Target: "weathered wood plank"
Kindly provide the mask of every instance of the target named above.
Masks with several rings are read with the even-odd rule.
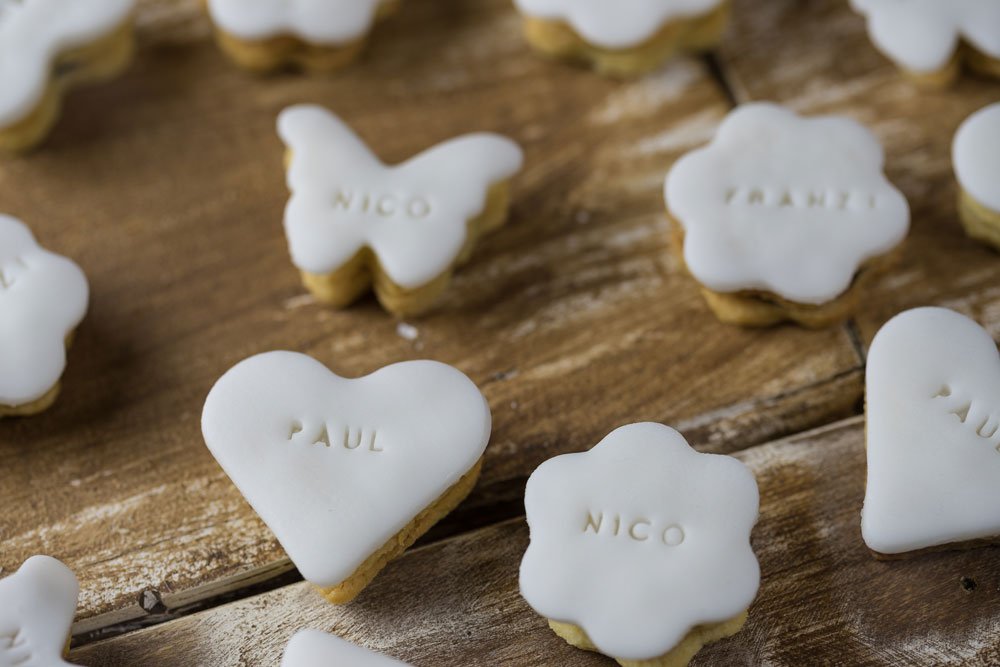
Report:
[[[898,312],[915,306],[935,304],[954,308],[974,317],[996,334],[1000,333],[1000,254],[967,238],[957,216],[958,187],[951,167],[951,141],[960,123],[974,111],[1000,99],[1000,82],[966,74],[954,89],[934,92],[913,87],[871,44],[862,18],[854,14],[844,0],[775,0],[768,2],[737,0],[734,25],[719,59],[738,101],[774,100],[811,114],[833,113],[850,115],[876,131],[886,148],[888,176],[905,192],[912,206],[913,226],[901,264],[870,291],[856,320],[862,341],[869,342],[881,325]]]
[[[996,548],[938,553],[901,561],[876,561],[861,542],[859,522],[865,479],[863,420],[855,419],[779,442],[763,445],[738,454],[754,471],[761,491],[761,519],[752,537],[763,571],[762,588],[744,632],[703,650],[693,665],[994,665],[1000,658],[996,638],[1000,625],[1000,566]],[[215,667],[276,664],[286,640],[301,627],[322,628],[421,665],[605,665],[609,661],[575,650],[555,637],[518,596],[516,571],[527,542],[527,528],[519,519],[411,552],[387,570],[355,603],[343,609],[328,605],[304,583],[73,651],[72,658],[84,665],[211,665]]]
[[[145,614],[137,601],[148,588],[172,608],[287,569],[281,549],[215,464],[200,440],[199,417],[203,398],[217,377],[240,358],[272,348],[310,352],[342,375],[362,375],[390,362],[426,357],[455,364],[483,386],[495,413],[495,429],[481,484],[462,510],[436,532],[439,537],[517,514],[526,474],[551,454],[588,447],[615,425],[644,418],[680,424],[700,447],[727,452],[842,416],[854,408],[862,390],[859,359],[845,330],[748,332],[716,324],[670,255],[660,193],[663,175],[678,154],[707,140],[727,106],[721,90],[698,60],[682,60],[639,82],[618,83],[538,59],[520,40],[518,18],[507,0],[453,3],[408,0],[398,17],[381,27],[365,62],[333,78],[288,76],[257,78],[235,69],[217,52],[194,0],[146,0],[140,14],[140,48],[136,64],[123,79],[72,94],[64,118],[43,150],[0,167],[0,208],[29,222],[46,245],[78,260],[92,279],[93,307],[76,340],[62,398],[52,411],[36,419],[0,421],[0,568],[11,569],[34,553],[47,552],[66,561],[83,580],[79,632]],[[343,313],[321,308],[306,298],[288,259],[280,221],[286,194],[274,119],[281,107],[301,100],[328,104],[356,126],[382,156],[393,162],[457,133],[482,129],[503,132],[523,143],[528,156],[509,227],[485,241],[437,311],[417,322],[415,339],[369,301]]]

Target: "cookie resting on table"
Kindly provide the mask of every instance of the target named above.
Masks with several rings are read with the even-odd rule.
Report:
[[[89,296],[88,282],[80,268],[70,260],[40,247],[27,227],[17,219],[0,214],[0,417],[34,415],[47,409],[56,401],[67,360],[67,350],[74,332],[87,311]]]
[[[206,399],[202,421],[204,439],[215,458],[277,538],[302,575],[336,605],[351,601],[386,565],[459,504],[475,486],[491,430],[491,414],[485,398],[469,378],[450,366],[429,360],[397,363],[358,379],[340,378],[310,356],[289,352],[269,352],[241,361],[218,381]]]
[[[134,48],[132,17],[134,0],[90,0],[86,2],[59,0],[0,0],[0,151],[24,151],[37,145],[47,136],[59,117],[64,93],[72,88],[113,78],[122,72],[131,61]]]
[[[980,74],[1000,77],[1000,4],[995,0],[851,0],[852,7],[867,18],[868,31],[875,46],[890,59],[912,80],[919,85],[934,88],[946,87],[957,78],[963,65]]]
[[[612,2],[605,0],[515,0],[515,4],[522,14],[526,39],[537,51],[550,56],[585,63],[602,73],[619,76],[635,75],[655,68],[680,52],[704,50],[719,44],[726,27],[730,9],[729,0],[619,0]]]
[[[920,308],[897,315],[875,335],[867,359],[867,486],[861,525],[864,540],[877,557],[897,557],[935,549],[968,547],[997,542],[1000,537],[1000,355],[990,334],[966,316],[944,308]]]
[[[339,118],[319,106],[299,105],[281,112],[277,129],[287,148],[287,182],[292,194],[286,208],[284,222],[292,259],[306,286],[319,301],[339,308],[350,304],[372,288],[384,309],[401,316],[420,314],[430,308],[446,288],[455,269],[469,258],[480,236],[504,224],[510,203],[508,180],[520,170],[524,155],[516,143],[496,134],[469,134],[440,144],[398,165],[385,166]]]
[[[956,134],[953,145],[953,163],[961,189],[959,200],[959,211],[961,220],[969,236],[989,244],[1000,251],[1000,103],[996,103],[976,112],[965,121]]]
[[[739,632],[760,584],[760,569],[750,544],[750,533],[758,518],[759,498],[755,477],[740,461],[728,456],[697,453],[674,428],[641,422],[616,429],[588,452],[562,455],[545,462],[529,477],[524,501],[531,539],[520,568],[520,590],[527,603],[546,619],[554,632],[574,646],[608,655],[627,667],[683,667],[704,645]]]
[[[673,249],[680,254],[687,269],[698,282],[711,309],[721,321],[745,326],[768,326],[788,320],[809,327],[827,327],[847,318],[854,311],[865,285],[890,266],[909,229],[910,215],[907,200],[883,173],[884,156],[880,144],[868,130],[851,119],[836,117],[803,118],[782,107],[764,102],[739,106],[727,116],[711,143],[682,157],[671,169],[665,182],[665,197],[674,235]]]
[[[376,24],[396,11],[401,0],[203,0],[214,26],[216,39],[221,49],[237,64],[252,71],[265,72],[291,66],[311,71],[328,72],[342,68],[357,59],[367,43],[369,34]]]

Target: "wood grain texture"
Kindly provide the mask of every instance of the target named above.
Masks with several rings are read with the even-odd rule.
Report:
[[[855,419],[736,454],[755,472],[761,492],[761,518],[751,537],[763,572],[762,587],[743,632],[704,649],[691,665],[763,666],[840,665],[996,665],[1000,655],[995,639],[1000,628],[1000,561],[994,548],[931,554],[908,560],[886,562],[873,559],[861,539],[859,526],[865,476],[863,420]],[[321,628],[422,666],[511,665],[610,665],[612,661],[573,649],[552,634],[544,621],[528,608],[517,591],[517,569],[528,539],[523,520],[515,520],[411,552],[391,567],[353,604],[343,609],[327,605],[309,585],[300,584],[72,652],[72,659],[84,666],[275,665],[289,636],[303,627]]]
[[[194,0],[145,0],[139,12],[139,49],[135,64],[123,78],[70,95],[63,120],[42,150],[0,167],[0,208],[27,221],[47,247],[77,259],[91,278],[92,308],[76,339],[60,402],[38,419],[0,421],[0,567],[10,571],[35,552],[61,557],[83,582],[77,633],[147,614],[139,605],[141,595],[175,608],[288,570],[282,550],[211,458],[201,439],[199,419],[203,398],[219,375],[244,356],[275,348],[312,353],[337,372],[352,377],[407,358],[432,358],[455,365],[482,386],[494,410],[495,426],[481,483],[467,502],[433,537],[440,537],[518,514],[526,474],[554,454],[589,447],[617,425],[644,419],[680,426],[701,448],[729,452],[851,413],[861,395],[860,359],[845,329],[811,332],[791,328],[749,332],[717,324],[670,254],[661,194],[662,178],[677,155],[706,141],[727,110],[726,96],[701,60],[681,60],[637,82],[615,82],[537,58],[521,40],[519,19],[507,0],[407,0],[398,16],[380,27],[362,63],[335,77],[282,76],[258,78],[236,69],[217,50]],[[342,313],[319,307],[306,297],[288,257],[280,221],[287,193],[274,117],[285,105],[305,101],[327,104],[358,129],[384,159],[395,162],[447,137],[474,130],[499,131],[524,144],[528,165],[516,181],[510,226],[485,240],[436,310],[404,332],[370,300]]]
[[[900,264],[871,289],[856,320],[861,340],[867,344],[884,322],[902,310],[923,305],[940,305],[956,309],[981,321],[996,337],[1000,336],[1000,253],[965,236],[958,214],[958,189],[951,162],[951,140],[962,121],[975,111],[1000,99],[1000,81],[965,73],[955,87],[939,91],[922,90],[905,79],[894,66],[877,52],[867,36],[864,19],[852,12],[845,0],[737,0],[733,28],[719,55],[722,69],[739,101],[770,100],[787,104],[807,114],[845,114],[873,129],[886,148],[888,178],[904,191],[912,207],[913,227]]]

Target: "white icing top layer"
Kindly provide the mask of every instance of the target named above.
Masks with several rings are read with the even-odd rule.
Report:
[[[958,180],[963,189],[978,202],[995,211],[1000,212],[1000,102],[980,110],[969,117],[958,130],[953,143],[953,161]]]
[[[333,635],[318,630],[306,629],[296,633],[287,646],[280,667],[330,667],[340,665],[352,667],[408,667],[407,664],[368,650],[353,644]]]
[[[648,660],[667,654],[696,625],[733,619],[749,607],[759,588],[760,570],[748,538],[758,517],[759,497],[754,475],[739,461],[731,457],[697,453],[677,431],[659,424],[641,423],[618,428],[588,452],[558,456],[542,464],[528,479],[525,502],[531,542],[520,567],[520,588],[525,600],[543,617],[580,626],[602,653],[619,659]]]
[[[293,35],[309,42],[320,44],[344,44],[355,40],[367,34],[375,22],[379,8],[385,0],[208,0],[208,9],[213,22],[229,34],[248,40],[261,40],[283,35]]]
[[[490,186],[510,178],[522,167],[523,155],[516,143],[494,134],[470,134],[438,145],[397,166],[384,166],[340,119],[319,106],[293,106],[280,114],[277,130],[292,154],[287,180],[292,195],[285,212],[285,227],[294,264],[300,269],[315,274],[328,274],[345,265],[361,248],[370,247],[393,282],[407,290],[430,283],[454,264],[467,240],[467,222],[483,212]]]
[[[883,151],[873,135],[852,119],[833,117],[802,118],[781,106],[759,103],[743,105],[729,114],[708,146],[685,155],[673,166],[666,180],[665,197],[671,214],[685,230],[684,253],[687,266],[700,283],[717,292],[767,291],[799,303],[822,304],[846,292],[859,268],[868,260],[891,250],[907,235],[910,217],[906,199],[883,175]]]
[[[869,34],[877,48],[904,69],[919,73],[928,73],[945,69],[962,39],[981,52],[995,58],[1000,58],[1000,3],[995,0],[850,0],[854,10],[867,16]]]
[[[213,388],[204,407],[202,426],[206,443],[227,474],[274,533],[305,579],[324,588],[343,582],[359,565],[470,470],[483,454],[491,432],[491,416],[488,404],[476,386],[456,368],[428,360],[394,364],[360,379],[342,379],[308,356],[290,352],[271,352],[249,358],[228,371]]]
[[[867,361],[867,488],[862,518],[862,535],[870,549],[885,554],[896,554],[944,544],[1000,535],[1000,356],[990,335],[973,320],[944,308],[920,308],[897,315],[878,332],[872,344]]]
[[[79,587],[74,574],[58,560],[45,556],[34,556],[26,561],[17,572],[0,581],[0,667],[72,667],[61,658],[76,610]]]
[[[87,310],[89,291],[87,280],[80,268],[70,260],[47,251],[39,246],[26,226],[14,218],[0,214],[0,405],[16,406],[30,403],[42,397],[57,384],[66,366],[66,338],[81,322]]]
[[[84,45],[108,34],[127,20],[135,0],[93,0],[68,2],[64,0],[0,0],[0,126],[11,125],[21,120],[34,110],[44,95],[55,59],[61,52]]]
[[[593,0],[515,0],[515,4],[522,13],[535,18],[566,22],[588,43],[607,49],[625,49],[638,46],[655,36],[664,25],[673,20],[686,19],[707,13],[722,5],[722,0]]]

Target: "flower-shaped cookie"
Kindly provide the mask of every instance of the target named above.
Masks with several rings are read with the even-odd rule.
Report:
[[[944,308],[917,308],[893,317],[875,336],[867,360],[867,486],[861,525],[865,543],[877,554],[900,554],[950,544],[965,545],[1000,540],[1000,357],[994,339],[972,319]]]
[[[27,560],[16,573],[0,580],[0,667],[71,667],[62,657],[76,610],[79,588],[75,575],[58,560],[45,556],[36,556]]]
[[[286,109],[279,117],[278,130],[289,151],[288,187],[293,192],[285,211],[285,227],[294,264],[300,269],[307,287],[320,299],[335,306],[347,305],[373,285],[381,304],[396,314],[412,314],[425,309],[443,291],[454,268],[466,258],[479,235],[504,223],[508,206],[506,181],[520,169],[524,157],[517,144],[501,136],[483,133],[463,136],[438,145],[397,166],[385,166],[340,119],[321,107],[302,105]]]
[[[84,316],[88,305],[88,283],[81,269],[68,259],[45,250],[39,246],[26,226],[14,218],[0,214],[0,414],[31,414],[47,408],[54,399],[60,378],[65,368],[67,340]]]
[[[58,114],[59,88],[105,78],[119,72],[130,59],[132,47],[131,33],[127,25],[135,0],[90,0],[86,2],[66,2],[62,0],[0,0],[0,148],[21,149],[35,142],[43,136]]]
[[[728,115],[711,144],[686,155],[673,166],[666,180],[665,195],[669,212],[683,231],[683,254],[688,269],[702,285],[716,294],[765,293],[791,303],[818,306],[837,299],[848,290],[860,268],[893,250],[906,236],[909,226],[908,202],[883,174],[884,153],[873,135],[853,120],[835,117],[803,118],[778,105],[758,103],[741,106]]]
[[[329,667],[333,665],[341,665],[353,667],[407,667],[406,663],[401,662],[350,643],[333,635],[317,630],[308,629],[297,632],[287,646],[280,667]]]
[[[689,659],[703,643],[737,632],[759,587],[760,570],[748,538],[758,515],[758,490],[752,473],[735,458],[695,452],[678,432],[661,424],[641,423],[618,428],[588,452],[560,456],[543,463],[528,479],[525,502],[531,542],[520,567],[521,595],[566,640],[622,660],[654,660],[683,645]]]
[[[934,84],[949,83],[957,73],[962,44],[967,45],[966,60],[975,69],[1000,76],[1000,3],[992,0],[850,0],[853,8],[867,17],[869,33],[877,48],[904,70],[918,79]]]

